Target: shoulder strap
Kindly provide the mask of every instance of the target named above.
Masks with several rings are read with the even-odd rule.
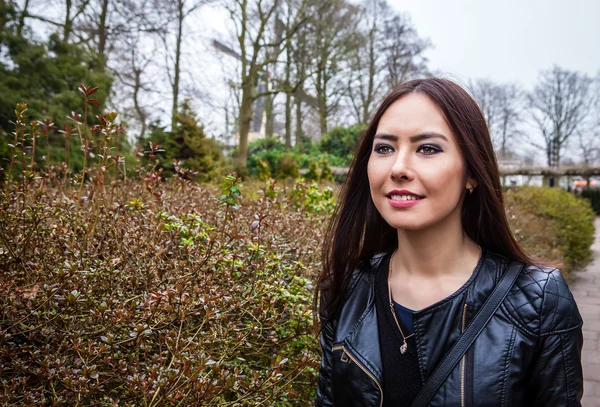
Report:
[[[410,407],[426,407],[442,384],[485,327],[497,310],[514,284],[524,265],[523,263],[513,261],[482,307],[477,313],[471,323],[439,364],[425,383],[421,390],[412,403]]]

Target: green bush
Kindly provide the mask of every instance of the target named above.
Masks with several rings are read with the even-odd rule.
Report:
[[[320,162],[321,173],[320,174],[320,180],[323,181],[328,181],[333,182],[334,180],[333,174],[326,158],[322,158]]]
[[[174,160],[183,160],[185,167],[197,173],[195,179],[202,182],[221,177],[224,164],[221,149],[218,143],[214,140],[206,137],[203,126],[198,122],[190,106],[188,101],[184,101],[177,117],[178,125],[176,129],[167,143],[166,150],[167,156]]]
[[[536,228],[529,224],[530,228],[537,229],[540,234],[553,237],[550,244],[560,251],[553,254],[555,259],[564,260],[563,271],[568,272],[575,268],[585,265],[591,258],[592,252],[590,248],[593,242],[595,230],[594,226],[595,214],[587,200],[576,196],[560,188],[532,187],[522,187],[506,191],[507,206],[517,212],[518,216],[514,214],[512,219],[520,219],[522,223],[527,217],[532,215],[540,219],[537,223],[542,226]],[[531,246],[536,244],[535,239],[531,239],[534,230],[527,230],[519,229],[515,233],[518,238],[521,234],[521,240],[526,242],[529,237],[529,252],[534,255],[540,254],[538,250],[531,250]]]
[[[262,151],[273,151],[282,152],[286,151],[285,144],[278,139],[274,137],[266,137],[264,138],[258,139],[250,143],[248,147],[248,154],[253,155]]]
[[[600,190],[596,189],[592,190],[584,190],[581,192],[581,196],[586,199],[589,200],[593,209],[597,215],[600,215]]]
[[[0,359],[0,405],[159,406],[305,406],[314,400],[319,353],[318,341],[312,330],[312,281],[319,266],[316,251],[320,244],[325,217],[317,188],[302,193],[301,210],[291,210],[296,205],[272,205],[274,198],[287,201],[283,192],[272,183],[258,200],[245,200],[241,183],[229,176],[217,189],[192,188],[180,189],[176,179],[157,180],[149,191],[146,181],[130,180],[104,193],[100,187],[91,199],[92,183],[86,184],[84,192],[90,199],[81,204],[38,180],[24,207],[17,200],[0,195],[3,202],[0,231],[11,238],[0,243],[0,267],[3,277],[0,286]]]
[[[309,213],[319,213],[332,214],[335,207],[336,201],[331,187],[326,187],[321,190],[316,182],[307,183],[305,179],[298,179],[293,186],[292,192],[289,198],[293,206],[301,209]]]
[[[220,178],[229,170],[222,154],[222,146],[215,140],[207,137],[202,124],[198,120],[187,99],[180,107],[180,111],[177,116],[178,124],[174,131],[166,131],[164,126],[154,122],[149,125],[148,134],[138,140],[141,151],[147,151],[150,141],[159,142],[160,150],[156,155],[159,167],[163,168],[162,177],[166,178],[181,172],[182,167],[190,171],[195,181],[204,182]],[[141,164],[145,165],[149,162],[146,154]]]
[[[308,171],[304,174],[304,178],[311,181],[318,181],[320,177],[318,171],[318,164],[316,160],[312,160],[309,162]]]
[[[261,159],[258,159],[257,163],[256,174],[258,179],[263,181],[268,179],[271,178],[271,172],[269,164],[265,161]]]
[[[322,161],[327,160],[327,166],[339,166],[341,167],[346,165],[346,157],[340,157],[319,151],[316,144],[305,143],[287,151],[285,145],[277,139],[273,138],[265,138],[253,141],[249,144],[249,148],[247,164],[248,171],[251,176],[264,180],[265,172],[264,163],[268,164],[270,174],[277,176],[279,164],[282,156],[289,157],[282,160],[289,161],[291,157],[297,164],[299,168],[309,169],[314,161],[317,166],[323,166]],[[231,155],[237,154],[237,149],[233,149]],[[312,179],[319,180],[318,174],[317,177]]]
[[[363,124],[357,124],[357,125],[346,127],[339,126],[334,128],[328,133],[323,138],[319,144],[319,149],[321,152],[325,152],[342,160],[343,166],[347,166],[351,163],[353,150],[355,147],[360,136],[366,128]]]
[[[284,154],[279,157],[275,174],[278,179],[282,179],[291,178],[295,179],[299,177],[299,168],[298,163],[296,159],[293,154]]]

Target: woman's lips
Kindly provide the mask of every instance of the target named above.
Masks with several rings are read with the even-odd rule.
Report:
[[[388,198],[389,202],[392,207],[399,208],[407,208],[412,207],[419,203],[420,202],[426,198],[422,198],[414,200],[393,200],[392,198]]]

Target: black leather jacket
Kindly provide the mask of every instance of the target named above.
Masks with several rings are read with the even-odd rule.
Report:
[[[581,363],[582,335],[582,320],[573,297],[559,270],[555,269],[525,266],[504,302],[481,334],[432,399],[430,406],[476,406],[480,407],[495,406],[580,406],[583,393],[583,380]],[[380,350],[374,294],[374,279],[376,268],[385,254],[381,253],[373,257],[368,266],[357,269],[354,273],[346,299],[337,317],[324,323],[320,338],[322,355],[315,406],[372,407],[382,406],[382,357]],[[485,250],[477,266],[469,280],[454,294],[414,314],[413,320],[422,383],[426,380],[460,335],[463,319],[468,324],[487,298],[507,268],[508,259]]]

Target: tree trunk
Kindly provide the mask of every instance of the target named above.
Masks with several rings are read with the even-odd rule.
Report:
[[[174,74],[173,87],[173,97],[172,116],[171,131],[175,131],[177,124],[178,100],[179,92],[180,70],[181,45],[182,41],[182,37],[183,23],[184,17],[183,12],[184,0],[178,0],[178,32],[176,42],[176,49]]]
[[[274,99],[273,95],[267,94],[269,95],[265,95],[265,103],[264,107],[265,111],[265,117],[266,121],[265,126],[265,137],[273,137],[274,129],[274,114],[273,109]],[[268,93],[271,89],[271,85],[269,81],[269,75],[268,70],[265,73],[265,88]]]
[[[4,27],[5,27],[7,22],[6,19],[7,16],[4,14],[0,14],[0,31],[4,31]],[[0,9],[4,10],[5,6],[5,0],[0,0]]]
[[[326,104],[325,97],[320,97],[319,100],[319,119],[321,134],[321,139],[326,133],[327,135],[327,108]]]
[[[292,147],[291,136],[291,131],[292,109],[292,97],[290,92],[286,92],[285,111],[285,142],[286,148],[290,149]],[[296,143],[299,142],[297,138]]]
[[[305,140],[304,139],[302,128],[302,102],[299,96],[295,98],[296,108],[296,144]]]
[[[134,70],[135,80],[135,85],[134,89],[133,96],[134,107],[140,121],[141,125],[139,139],[143,138],[145,134],[146,128],[146,114],[140,105],[138,99],[139,95],[139,91],[142,87],[141,82],[141,77],[142,69],[136,70],[138,69]]]
[[[99,24],[98,31],[99,38],[98,39],[98,52],[101,59],[99,69],[102,72],[104,72],[106,67],[106,55],[107,29],[106,23],[108,11],[109,4],[109,0],[102,0],[102,7]]]
[[[243,86],[239,118],[239,134],[238,155],[236,159],[236,165],[238,168],[242,168],[246,167],[248,152],[248,138],[252,116],[253,88],[253,84],[251,83]]]
[[[292,110],[291,101],[291,86],[290,81],[292,60],[291,49],[291,43],[288,41],[286,48],[286,52],[285,81],[286,96],[285,109],[285,144],[288,149],[292,147],[291,140],[291,108]],[[298,138],[295,142],[298,143]]]
[[[24,4],[23,9],[20,15],[18,24],[17,29],[17,34],[20,38],[22,36],[22,32],[25,25],[25,20],[28,15],[28,12],[29,0],[25,0]],[[4,6],[4,0],[0,1],[0,6]],[[2,28],[4,27],[0,27],[0,29]]]
[[[66,13],[65,22],[63,28],[63,40],[64,42],[68,42],[72,29],[71,12],[72,0],[66,0]]]
[[[376,73],[375,39],[376,29],[375,24],[374,24],[369,34],[369,69],[368,88],[367,93],[363,107],[363,114],[362,121],[365,125],[368,123],[370,114],[370,108],[374,98],[374,80]]]
[[[327,82],[326,73],[328,56],[322,52],[317,65],[316,80],[316,89],[318,102],[319,124],[320,124],[321,138],[327,133],[327,115],[328,111],[327,102]]]

